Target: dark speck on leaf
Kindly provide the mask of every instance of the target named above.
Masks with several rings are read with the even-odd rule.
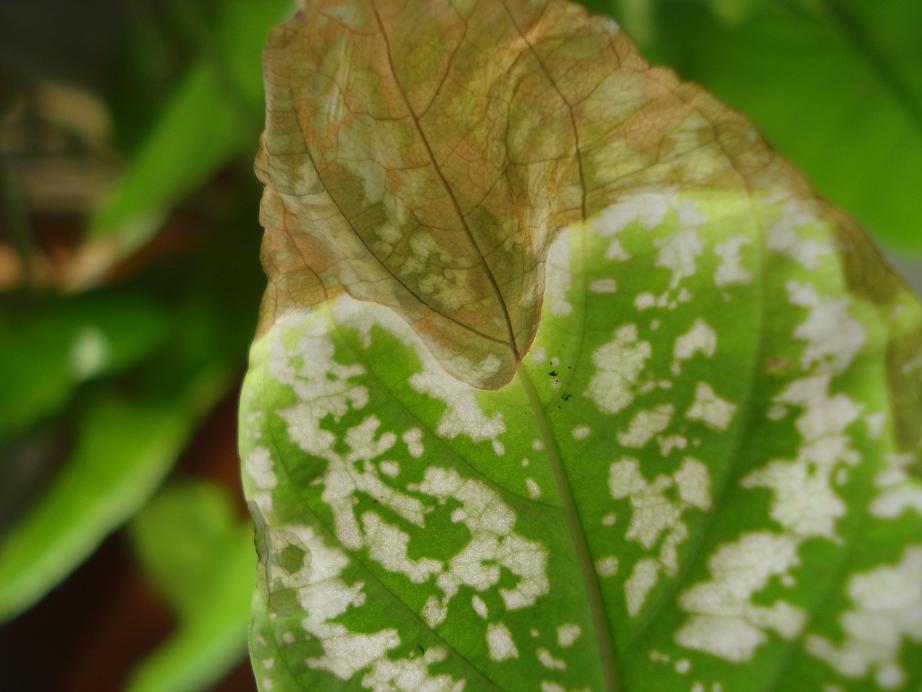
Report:
[[[553,370],[548,373],[550,377],[556,377],[558,376],[558,372],[557,370]]]

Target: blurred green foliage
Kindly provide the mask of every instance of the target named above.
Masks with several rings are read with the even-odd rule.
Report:
[[[36,421],[58,412],[66,405],[78,386],[97,377],[113,373],[137,363],[161,345],[166,336],[167,319],[162,306],[124,292],[79,296],[71,300],[52,299],[39,312],[24,305],[11,305],[6,313],[7,319],[0,327],[0,390],[14,395],[0,398],[0,443],[7,442],[23,432]],[[126,330],[125,324],[133,324],[133,329]]]
[[[120,256],[135,250],[155,233],[170,210],[187,195],[203,184],[221,167],[255,146],[262,120],[262,89],[260,62],[262,44],[269,28],[283,21],[293,6],[292,0],[228,0],[213,24],[205,24],[205,19],[189,5],[178,5],[181,23],[192,25],[190,30],[203,38],[200,55],[189,67],[126,167],[109,201],[90,219],[89,232],[94,240],[108,239],[115,244],[114,252]]]
[[[250,170],[262,122],[260,50],[267,30],[293,9],[293,0],[138,1],[130,3],[113,30],[115,50],[107,77],[92,87],[112,119],[111,143],[123,162],[113,188],[85,221],[67,276],[52,287],[23,282],[0,296],[0,619],[9,619],[30,606],[86,559],[107,535],[129,521],[139,563],[178,615],[175,634],[141,665],[129,685],[134,690],[204,689],[245,654],[244,633],[255,560],[248,529],[237,519],[230,499],[213,485],[177,477],[157,492],[204,416],[238,382],[253,329],[263,281],[258,265],[258,189]],[[917,189],[922,181],[922,2],[904,0],[589,0],[583,4],[616,17],[652,60],[672,66],[683,77],[699,81],[755,120],[769,140],[806,172],[820,192],[857,216],[890,247],[922,254]],[[29,233],[33,221],[7,202],[0,217],[3,228]],[[16,198],[16,180],[7,175],[6,199]],[[16,170],[11,152],[3,150],[4,171]],[[19,249],[42,243],[27,237]]]
[[[211,483],[186,481],[168,487],[150,503],[131,524],[130,531],[140,562],[177,613],[180,624],[171,638],[143,662],[127,686],[133,692],[178,692],[207,688],[243,655],[246,649],[250,599],[255,579],[252,530],[248,522],[238,518],[228,493]]]
[[[132,690],[190,690],[207,688],[243,657],[255,558],[250,530],[224,491],[209,483],[178,480],[157,492],[206,414],[239,381],[264,282],[258,264],[259,232],[256,220],[259,192],[251,171],[262,120],[261,47],[268,29],[291,11],[293,0],[231,0],[205,3],[133,3],[141,11],[124,16],[132,42],[121,47],[121,56],[133,68],[101,93],[111,114],[123,164],[118,180],[97,211],[90,215],[60,288],[23,284],[0,297],[0,446],[0,495],[5,501],[0,519],[0,620],[9,619],[32,605],[86,559],[106,536],[137,514],[130,531],[140,564],[176,614],[177,625],[170,639],[143,661],[127,685]],[[11,217],[7,207],[3,225],[33,226]]]

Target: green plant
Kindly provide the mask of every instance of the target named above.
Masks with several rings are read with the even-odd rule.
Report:
[[[260,566],[250,652],[262,689],[769,689],[913,688],[922,678],[922,485],[919,478],[922,309],[853,221],[820,199],[789,164],[765,145],[751,124],[700,89],[646,64],[616,25],[566,3],[343,2],[313,2],[271,35],[266,52],[268,123],[256,169],[263,181],[264,262],[271,280],[242,398],[240,428],[245,485],[256,522]]]

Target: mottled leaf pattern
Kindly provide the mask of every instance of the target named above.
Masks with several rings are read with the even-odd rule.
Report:
[[[645,63],[615,24],[561,1],[306,1],[298,15],[271,36],[266,53],[268,121],[257,169],[266,186],[264,262],[272,279],[242,398],[241,435],[244,481],[256,522],[260,569],[250,653],[261,689],[594,690],[914,689],[922,680],[922,484],[919,479],[922,310],[852,221],[819,199],[791,167],[765,146],[750,124],[699,89]]]

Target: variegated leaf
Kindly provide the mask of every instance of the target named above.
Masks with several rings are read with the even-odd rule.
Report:
[[[266,186],[264,260],[271,282],[241,404],[241,450],[261,561],[250,653],[261,689],[600,690],[914,689],[922,680],[922,485],[918,476],[922,411],[922,310],[855,223],[816,197],[797,173],[764,144],[749,122],[697,88],[646,64],[614,23],[560,0],[305,0],[299,14],[272,34],[266,50],[267,127],[257,169]]]

